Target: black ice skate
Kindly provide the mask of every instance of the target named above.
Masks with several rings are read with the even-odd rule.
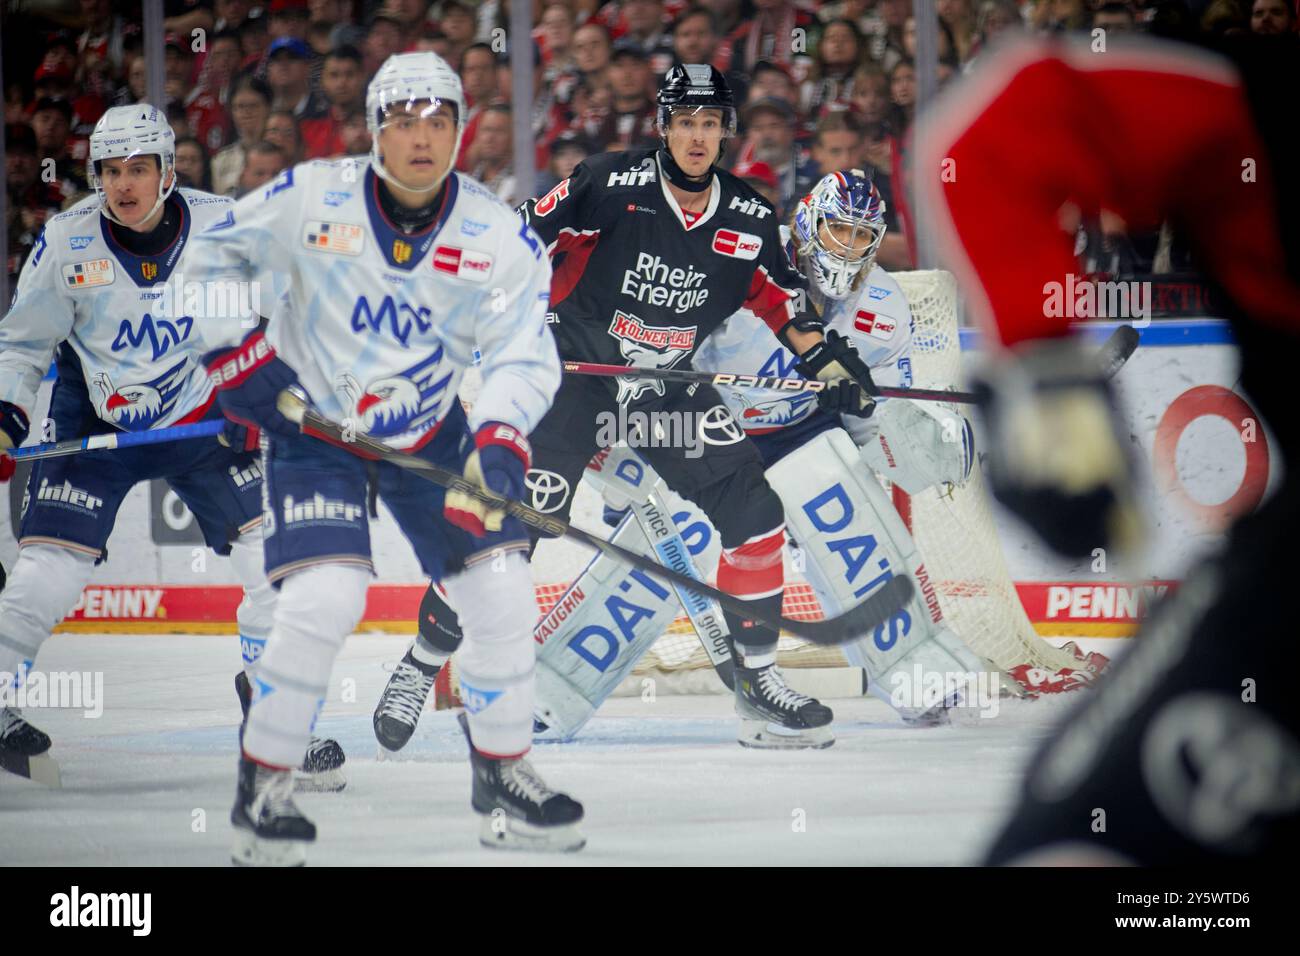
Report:
[[[311,736],[301,767],[294,772],[295,787],[301,792],[336,792],[345,788],[347,781],[345,773],[342,768],[346,759],[340,744],[336,740]],[[234,679],[243,714],[243,719],[246,724],[252,696],[252,688],[245,672],[241,670]],[[243,737],[243,723],[239,731],[241,745]]]
[[[775,664],[753,669],[744,667],[738,660],[735,669],[735,707],[741,723],[738,741],[742,746],[761,749],[776,749],[827,748],[835,742],[830,726],[833,716],[831,709],[812,698],[789,689]]]
[[[305,864],[307,844],[315,841],[316,826],[303,815],[293,802],[294,771],[270,769],[241,756],[236,799],[230,816],[235,832],[232,860],[236,865],[255,866],[301,866]]]
[[[574,852],[585,846],[586,840],[577,827],[584,814],[582,805],[565,794],[552,791],[524,758],[498,759],[478,753],[470,738],[467,716],[463,713],[457,718],[470,744],[470,755],[473,772],[472,807],[481,817],[480,843],[486,847],[559,852]]]
[[[373,716],[374,732],[380,746],[380,757],[401,750],[412,736],[440,669],[438,665],[425,664],[413,658],[412,651],[408,650],[385,687]]]
[[[60,775],[58,765],[47,755],[52,743],[50,737],[27,722],[16,708],[0,707],[0,769],[24,777],[53,788],[60,787]]]

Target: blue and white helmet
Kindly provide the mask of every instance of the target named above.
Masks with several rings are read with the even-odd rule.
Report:
[[[792,229],[797,261],[805,273],[822,293],[832,299],[843,299],[849,296],[870,271],[886,229],[884,218],[885,204],[867,173],[858,168],[828,174],[797,204]]]
[[[89,178],[100,201],[102,213],[113,222],[123,225],[111,212],[99,174],[102,162],[107,159],[130,158],[141,155],[156,155],[159,159],[161,175],[157,200],[145,219],[154,214],[175,188],[175,135],[163,112],[147,103],[109,108],[98,120],[90,137],[88,165]]]
[[[366,119],[372,142],[371,154],[376,174],[402,188],[417,192],[436,191],[454,166],[465,124],[465,103],[462,85],[458,75],[443,59],[433,52],[412,52],[392,55],[385,61],[369,84],[366,99]],[[404,184],[385,169],[380,152],[379,135],[392,108],[425,101],[430,104],[419,112],[421,116],[431,116],[444,101],[453,107],[456,121],[456,137],[447,171],[428,189],[415,189]]]

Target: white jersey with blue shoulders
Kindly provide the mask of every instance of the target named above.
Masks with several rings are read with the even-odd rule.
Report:
[[[912,319],[908,302],[897,281],[878,265],[863,280],[856,295],[840,300],[827,299],[822,316],[824,323],[852,340],[877,385],[891,387],[910,387],[912,380],[911,355]],[[798,378],[795,355],[773,338],[769,330],[750,313],[738,311],[703,343],[693,360],[697,370]],[[719,387],[725,403],[748,434],[764,434],[800,422],[817,408],[815,393]],[[859,444],[871,436],[870,419],[845,418],[844,425]]]
[[[89,197],[49,220],[23,267],[9,312],[0,323],[0,398],[32,413],[38,388],[60,343],[68,342],[80,361],[91,400],[99,418],[123,430],[139,431],[198,419],[211,403],[212,389],[202,363],[204,322],[208,321],[202,296],[185,295],[197,233],[228,218],[233,200],[185,188],[173,192],[183,217],[174,242],[155,255],[141,256],[127,251],[116,241],[111,222],[101,214],[98,197]]]
[[[388,220],[378,198],[379,181],[366,157],[302,163],[236,204],[233,221],[211,230],[198,239],[210,280],[258,282],[268,318],[267,338],[279,357],[294,369],[316,408],[331,418],[352,420],[365,432],[397,448],[411,448],[427,440],[455,402],[462,375],[481,351],[482,390],[470,416],[471,429],[496,420],[529,433],[548,409],[561,379],[557,350],[545,320],[549,302],[551,264],[534,232],[507,206],[473,179],[454,172],[448,179],[436,219],[422,232],[405,235]],[[231,321],[220,345],[236,344],[253,326]]]

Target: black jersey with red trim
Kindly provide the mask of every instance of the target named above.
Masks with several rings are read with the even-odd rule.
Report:
[[[754,190],[727,171],[715,170],[707,208],[690,226],[666,185],[656,148],[589,156],[570,176],[541,198],[524,202],[519,211],[548,247],[554,269],[551,290],[552,327],[562,359],[659,368],[687,367],[697,346],[732,314],[745,308],[761,318],[775,333],[787,324],[805,303],[806,282],[790,263],[780,244],[777,218],[771,206]]]

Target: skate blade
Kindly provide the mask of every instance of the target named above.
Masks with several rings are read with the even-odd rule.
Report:
[[[765,721],[742,719],[738,740],[739,745],[747,748],[780,750],[795,749],[824,749],[831,746],[835,741],[830,725],[799,731],[792,731],[788,728],[779,728]]]
[[[24,777],[52,789],[61,789],[61,775],[59,765],[47,754],[29,756],[6,751],[0,751],[0,768],[21,777]]]
[[[231,858],[233,864],[240,866],[265,867],[303,867],[306,862],[306,843],[298,840],[279,840],[261,839],[250,831],[237,828]]]
[[[294,786],[295,792],[337,792],[342,790],[346,787],[347,779],[342,767],[329,770],[310,773],[300,770],[294,770]]]
[[[481,816],[480,835],[480,845],[494,849],[545,852],[576,852],[586,846],[586,838],[579,830],[577,824],[546,827],[540,827],[499,814]]]

